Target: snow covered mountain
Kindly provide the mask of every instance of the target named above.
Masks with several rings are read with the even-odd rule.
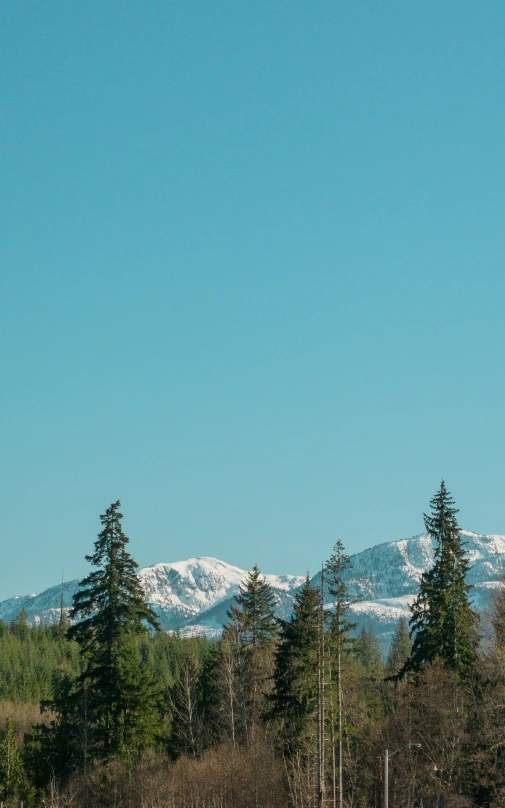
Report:
[[[201,557],[171,564],[161,563],[141,570],[139,576],[143,585],[147,601],[159,615],[162,626],[166,628],[177,628],[195,632],[201,630],[210,636],[220,632],[223,624],[226,620],[226,612],[248,572],[211,557]],[[303,576],[265,574],[264,578],[274,589],[279,609],[284,612],[291,605],[293,595],[303,581]]]
[[[140,570],[139,574],[148,602],[158,614],[162,627],[170,630],[179,629],[183,634],[196,633],[217,636],[226,620],[226,612],[246,575],[246,571],[210,557],[201,557],[179,562],[158,564]],[[433,543],[428,535],[423,535],[375,546],[351,557],[351,565],[346,576],[350,596],[358,601],[352,605],[352,621],[376,631],[385,652],[399,618],[409,616],[408,607],[417,593],[420,574],[433,564]],[[462,530],[462,536],[470,562],[469,583],[473,584],[472,599],[477,610],[484,611],[489,605],[491,592],[505,573],[505,536],[479,534]],[[11,598],[0,603],[0,619],[9,622],[24,608],[31,622],[55,623],[60,617],[61,586],[57,585],[37,595]],[[288,575],[264,575],[275,591],[278,614],[289,617],[294,596],[305,577]],[[79,581],[64,583],[64,606],[69,609]],[[320,582],[319,574],[312,579],[316,586]]]
[[[350,596],[358,601],[351,606],[351,619],[358,624],[358,630],[363,626],[371,628],[379,637],[385,651],[400,617],[410,617],[409,608],[418,591],[418,584],[422,572],[432,566],[434,555],[434,543],[428,534],[422,534],[415,537],[378,545],[351,557],[351,564],[345,577]],[[505,573],[505,535],[484,535],[462,530],[461,534],[470,564],[468,583],[472,584],[471,599],[474,606],[480,612],[487,611],[491,602],[491,593]],[[315,585],[320,585],[320,574],[313,579]]]
[[[226,619],[226,612],[238,591],[240,584],[247,576],[247,571],[210,557],[201,557],[173,563],[161,563],[139,570],[139,576],[148,602],[158,614],[162,627],[166,629],[180,629],[188,633],[200,631],[209,635],[219,634]],[[54,623],[60,619],[62,585],[56,585],[37,595],[19,596],[0,602],[0,620],[9,622],[24,609],[30,622]],[[305,578],[299,576],[267,574],[263,576],[273,588],[276,595],[278,610],[287,616],[290,611],[294,594]],[[73,596],[78,589],[79,581],[75,580],[63,584],[63,602],[66,609],[71,608]]]

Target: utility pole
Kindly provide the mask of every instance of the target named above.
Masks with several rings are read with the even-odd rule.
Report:
[[[384,755],[384,808],[388,808],[389,786],[388,777],[389,779],[389,752],[386,748]]]
[[[384,804],[383,808],[388,808],[389,796],[389,759],[394,755],[406,748],[410,748],[413,747],[417,748],[421,748],[421,743],[410,743],[405,746],[401,747],[393,752],[389,752],[387,748],[384,753],[384,774],[383,778],[384,782]]]
[[[320,606],[320,614],[318,660],[318,766],[318,808],[323,808],[325,799],[325,745],[324,728],[325,716],[324,705],[325,685],[324,670],[325,660],[324,623],[324,564],[322,564],[321,573]]]

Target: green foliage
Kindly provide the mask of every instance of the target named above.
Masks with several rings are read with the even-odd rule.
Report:
[[[77,644],[59,635],[57,626],[47,627],[42,625],[31,627],[23,624],[20,632],[20,621],[14,621],[9,628],[4,624],[0,634],[0,699],[24,703],[35,702],[50,698],[52,694],[52,678],[55,670],[62,670],[73,677],[77,676],[80,670],[78,648]]]
[[[27,611],[23,608],[19,613],[12,621],[10,625],[11,632],[17,637],[22,640],[26,640],[29,634],[30,629],[29,627]]]
[[[496,592],[493,599],[492,623],[494,634],[495,643],[497,647],[505,649],[505,581],[502,579]]]
[[[241,640],[246,646],[260,647],[269,643],[275,635],[277,628],[277,621],[274,614],[275,604],[275,596],[270,585],[263,579],[257,565],[255,565],[244,583],[240,585],[240,592],[235,597],[236,607],[227,615],[232,619],[239,620],[240,626]]]
[[[151,801],[152,760],[157,756],[159,794],[170,756],[192,804],[211,805],[224,794],[210,793],[208,803],[192,788],[197,770],[205,783],[215,768],[240,759],[252,769],[244,805],[260,805],[265,760],[263,744],[293,802],[300,808],[321,804],[326,781],[326,803],[365,806],[380,804],[380,760],[386,747],[403,753],[393,757],[390,782],[393,804],[458,806],[465,791],[480,806],[501,805],[505,797],[503,713],[505,686],[505,595],[499,591],[493,615],[496,642],[479,655],[479,666],[469,666],[478,653],[474,615],[468,604],[467,562],[463,550],[452,500],[442,482],[425,525],[437,542],[434,568],[422,577],[419,597],[413,608],[414,643],[412,647],[405,619],[400,621],[392,643],[385,671],[397,680],[395,687],[386,680],[377,637],[366,627],[353,639],[345,581],[349,559],[338,541],[324,570],[325,583],[335,605],[324,611],[321,591],[311,586],[308,578],[295,596],[292,619],[277,622],[273,615],[274,595],[255,566],[239,591],[221,640],[215,642],[158,632],[155,616],[147,607],[121,525],[118,501],[101,517],[103,527],[89,560],[95,568],[74,598],[73,626],[30,627],[23,612],[8,626],[0,621],[0,696],[18,703],[4,706],[4,718],[22,702],[42,699],[43,718],[26,736],[22,755],[13,723],[9,719],[0,735],[0,799],[6,808],[42,805],[85,804],[99,780],[99,805],[130,805],[132,774],[143,772],[142,794]],[[422,750],[408,754],[415,739],[422,738]],[[199,768],[204,760],[212,760],[212,772]],[[402,677],[406,671],[422,669],[417,677]],[[231,791],[228,804],[239,804]],[[229,771],[221,782],[230,784]]]
[[[324,640],[327,651],[327,669],[323,672],[326,685],[322,701],[328,727],[331,753],[332,780],[335,793],[337,788],[336,781],[339,781],[338,790],[343,792],[343,775],[344,763],[343,749],[344,737],[348,740],[353,731],[352,723],[346,715],[347,711],[344,707],[343,693],[350,680],[349,671],[350,654],[356,648],[352,633],[356,627],[356,623],[351,623],[348,618],[350,604],[344,575],[350,564],[350,558],[346,555],[343,543],[339,540],[335,543],[330,559],[326,562],[324,570],[327,589],[333,600],[333,606],[326,614],[326,621],[329,621],[329,636]],[[327,762],[323,761],[323,770]]]
[[[30,785],[27,777],[18,743],[13,721],[8,717],[5,730],[0,733],[0,800],[7,808],[18,805],[22,799],[27,807],[31,806],[34,795],[34,790]]]
[[[318,684],[318,667],[320,612],[321,601],[319,591],[311,586],[308,575],[305,583],[296,594],[291,621],[282,621],[280,625],[280,636],[275,656],[274,689],[270,699],[271,704],[270,715],[280,721],[281,735],[287,752],[294,752],[307,734],[313,732],[317,714]]]
[[[273,643],[279,626],[274,613],[275,597],[271,587],[263,578],[256,564],[248,575],[234,599],[234,604],[227,613],[229,621],[224,628],[223,637],[217,662],[217,682],[223,696],[219,722],[225,735],[234,742],[238,738],[244,740],[254,729],[265,706],[265,698],[272,672],[272,659]]]
[[[90,709],[92,700],[87,680],[82,681],[76,676],[54,669],[52,680],[52,697],[42,702],[45,723],[38,723],[25,737],[25,759],[31,782],[39,789],[45,788],[53,777],[59,782],[66,782],[75,771],[85,771],[92,762],[96,751],[96,737]],[[166,693],[166,705],[162,699],[157,700],[158,711],[156,719],[158,725],[166,724],[165,718],[168,708],[168,694],[180,680],[183,662],[189,655],[201,661],[202,666],[214,647],[205,640],[194,638],[183,639],[160,632],[154,635],[146,635],[136,638],[137,652],[145,667],[147,676],[156,682],[160,693]],[[127,756],[138,755],[138,744],[134,742],[128,750],[122,750]],[[177,744],[175,738],[169,742],[174,756],[183,751]],[[73,641],[63,640],[70,646],[77,646]]]
[[[158,628],[155,614],[145,603],[144,594],[136,573],[138,566],[126,549],[128,539],[122,530],[120,504],[118,500],[100,517],[103,527],[95,544],[95,553],[85,558],[96,568],[81,582],[79,591],[75,595],[71,618],[79,621],[69,629],[69,636],[78,643],[85,667],[75,686],[87,695],[87,720],[90,726],[91,749],[93,756],[108,756],[132,748],[140,750],[154,741],[161,729],[157,709],[160,694],[141,658],[136,637],[146,633],[148,627]]]
[[[354,645],[354,650],[355,656],[367,672],[373,679],[377,679],[381,677],[383,666],[379,642],[374,632],[370,629],[363,627]]]
[[[331,555],[324,568],[327,589],[333,600],[333,608],[326,613],[329,620],[331,638],[340,653],[346,650],[351,650],[353,646],[352,633],[357,625],[349,621],[348,616],[351,604],[348,595],[344,575],[350,564],[350,557],[346,555],[343,543],[339,539],[335,544]]]
[[[464,671],[475,659],[477,643],[476,625],[477,619],[475,612],[471,609],[468,596],[471,586],[466,583],[469,562],[463,548],[453,500],[442,480],[440,488],[430,502],[432,515],[424,515],[426,530],[436,542],[434,567],[421,576],[419,594],[411,608],[412,615],[410,623],[414,639],[411,654],[403,670],[421,670],[426,663],[438,659],[458,672]]]
[[[403,669],[411,653],[412,644],[406,619],[402,617],[398,622],[398,626],[393,637],[386,664],[386,668],[388,675],[394,677]]]
[[[25,758],[32,781],[39,789],[44,788],[53,777],[60,782],[67,780],[75,770],[86,770],[90,740],[90,728],[88,718],[89,695],[86,686],[77,686],[78,680],[60,672],[55,672],[53,679],[53,698],[41,703],[42,712],[50,716],[48,723],[37,724],[25,738]]]
[[[52,700],[54,683],[60,675],[67,675],[71,681],[77,678],[82,669],[78,643],[60,635],[59,625],[48,626],[38,625],[29,628],[25,637],[21,638],[4,623],[0,633],[0,701],[11,701],[23,704],[43,702]],[[168,688],[177,677],[181,659],[190,649],[203,659],[214,644],[198,637],[184,638],[164,632],[159,632],[153,635],[145,634],[135,638],[141,660],[152,678],[156,680],[162,689]]]

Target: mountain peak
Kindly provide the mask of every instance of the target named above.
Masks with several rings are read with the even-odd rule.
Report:
[[[173,562],[160,562],[140,570],[139,575],[148,603],[155,609],[164,628],[211,635],[219,634],[226,619],[226,613],[247,576],[247,571],[210,556],[201,556]],[[385,647],[399,617],[409,615],[409,606],[417,594],[420,575],[433,564],[434,545],[430,535],[422,533],[410,538],[405,538],[377,545],[351,556],[351,564],[345,576],[350,597],[360,599],[352,607],[352,620],[374,630],[381,638]],[[489,603],[490,593],[505,573],[505,536],[497,534],[488,535],[461,530],[470,564],[468,580],[472,585],[471,596],[476,608],[485,609]],[[16,596],[0,603],[0,619],[9,622],[24,608],[32,622],[56,622],[60,615],[61,584],[57,584],[38,595]],[[264,579],[274,588],[278,611],[285,617],[289,617],[295,593],[305,580],[304,576],[263,574]],[[80,583],[76,580],[64,583],[64,606],[69,608]],[[313,580],[316,586],[320,578],[318,573]]]

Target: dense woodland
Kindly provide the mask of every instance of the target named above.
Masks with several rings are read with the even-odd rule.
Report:
[[[376,637],[365,629],[358,635],[349,619],[349,601],[343,575],[350,562],[341,543],[337,542],[323,570],[321,588],[315,589],[308,578],[297,593],[290,621],[275,619],[275,596],[255,566],[242,586],[219,642],[162,632],[144,598],[122,528],[119,502],[113,503],[101,518],[102,527],[89,560],[92,570],[76,594],[69,621],[63,612],[58,626],[29,626],[23,613],[8,626],[0,622],[0,800],[5,808],[92,806],[166,808],[377,808],[384,805],[384,756],[389,749],[389,805],[393,808],[447,808],[470,805],[505,806],[505,592],[498,589],[488,627],[471,609],[466,575],[468,567],[452,498],[442,482],[425,517],[426,528],[436,541],[435,565],[422,576],[410,623],[399,622],[387,659],[382,659]]]

